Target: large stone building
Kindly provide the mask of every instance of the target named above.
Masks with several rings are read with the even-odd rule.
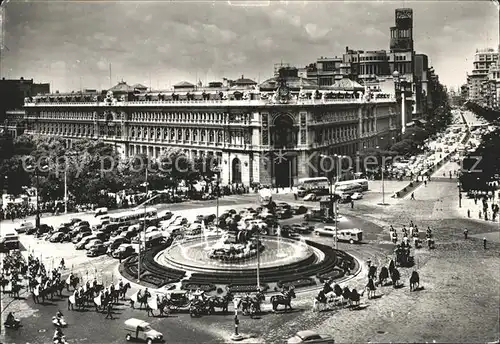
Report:
[[[133,92],[122,82],[105,95],[88,93],[56,94],[27,98],[25,104],[28,132],[65,137],[69,140],[84,138],[100,139],[112,144],[125,156],[145,153],[155,158],[159,157],[164,149],[175,147],[182,150],[192,158],[203,155],[216,157],[222,169],[221,178],[223,183],[242,183],[248,185],[253,182],[286,186],[297,183],[299,178],[321,175],[319,164],[320,154],[338,154],[354,156],[363,148],[377,146],[383,136],[386,142],[396,140],[401,127],[401,118],[395,93],[370,92],[356,82],[344,78],[329,86],[321,87],[315,82],[299,77],[296,68],[282,68],[279,76],[270,79],[257,86],[245,86],[219,87],[221,83],[211,83],[212,87],[195,87],[188,90]]]
[[[343,78],[349,78],[370,87],[379,82],[383,82],[387,77],[391,78],[395,71],[399,72],[399,77],[407,83],[410,90],[409,98],[412,116],[410,116],[409,121],[429,112],[432,107],[432,103],[428,95],[430,69],[427,56],[423,54],[416,54],[414,50],[413,29],[413,11],[409,8],[400,8],[395,10],[395,25],[390,28],[389,51],[384,50],[366,51],[346,48],[342,57],[321,57],[301,70],[302,74],[310,80],[316,81],[321,86],[328,86]]]
[[[2,125],[2,133],[15,137],[23,133],[24,129],[24,112],[23,107],[25,98],[41,94],[46,94],[50,93],[50,84],[46,83],[34,83],[32,79],[25,79],[22,77],[18,79],[8,79],[2,78],[0,81],[0,122]]]
[[[473,67],[472,73],[467,75],[468,95],[468,100],[479,103],[483,103],[485,96],[485,90],[483,84],[488,78],[488,74],[491,66],[496,64],[498,60],[499,56],[498,52],[491,48],[487,48],[485,49],[477,49],[474,56]]]

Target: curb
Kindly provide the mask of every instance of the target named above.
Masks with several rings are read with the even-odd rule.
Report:
[[[357,277],[364,269],[364,264],[361,259],[354,255],[345,251],[342,251],[353,257],[358,263],[358,268],[355,272],[334,281],[336,284],[344,283]],[[116,276],[120,276],[123,281],[130,283],[131,287],[137,289],[141,289],[146,288],[146,286],[141,285],[136,282],[131,281],[122,275],[119,270],[119,263],[114,269]],[[323,287],[319,285],[298,289],[296,293],[297,295],[306,294],[318,290]],[[167,290],[163,288],[151,288],[147,287],[151,292],[163,293]],[[281,293],[277,292],[270,292],[265,295],[270,297]]]

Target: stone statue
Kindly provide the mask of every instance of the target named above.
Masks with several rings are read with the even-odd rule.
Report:
[[[249,91],[245,91],[243,95],[243,100],[250,100],[250,93]]]

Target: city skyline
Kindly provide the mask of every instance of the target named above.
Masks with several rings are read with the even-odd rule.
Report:
[[[227,77],[233,79],[244,76],[261,82],[272,76],[274,64],[284,61],[300,68],[322,56],[341,56],[346,47],[357,50],[389,50],[389,27],[394,25],[394,9],[404,7],[413,8],[415,51],[428,55],[442,83],[456,88],[465,82],[466,75],[472,68],[472,62],[476,48],[498,47],[498,12],[492,2],[348,2],[274,2],[267,6],[252,7],[232,6],[224,1],[199,3],[126,3],[110,2],[90,3],[68,2],[10,2],[5,5],[4,32],[4,49],[2,53],[2,76],[9,78],[32,78],[39,82],[51,82],[52,90],[68,91],[83,88],[105,89],[123,79],[130,84],[141,83],[148,87],[164,89],[184,80],[194,83],[200,80],[204,83]],[[112,64],[112,81],[109,80],[109,68]]]

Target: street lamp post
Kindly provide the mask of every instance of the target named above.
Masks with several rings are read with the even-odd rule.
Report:
[[[144,216],[143,223],[142,236],[140,232],[139,235],[139,239],[138,260],[138,280],[136,281],[140,282],[141,278],[141,247],[143,239],[145,244],[146,224],[147,204],[153,199],[157,196],[152,198],[148,200],[147,200],[143,203],[144,207]],[[148,195],[148,166],[146,166],[145,179],[145,183],[144,183],[146,194],[146,198]]]
[[[220,167],[215,167],[211,170],[216,174],[216,231],[217,237],[219,234],[219,205],[220,189],[219,182],[221,170]]]
[[[458,189],[459,203],[459,208],[461,208],[462,207],[461,202],[462,201],[461,186],[460,182],[458,182],[457,185]]]
[[[40,221],[39,200],[39,175],[37,166],[33,165],[28,165],[27,168],[29,169],[33,169],[33,171],[35,175],[35,187],[36,195],[35,204],[36,208],[35,223],[35,227],[38,228],[40,227]],[[44,170],[44,172],[48,170],[48,166],[43,166],[45,167],[40,167],[43,172]]]
[[[385,162],[384,158],[382,158],[381,171],[382,190],[382,203],[379,203],[379,205],[386,205],[385,200],[385,178],[384,176],[385,172]],[[379,146],[376,146],[377,149],[379,149]]]
[[[345,156],[334,154],[333,156],[338,162],[336,170],[335,182],[333,185],[333,191],[332,188],[332,181],[329,182],[330,188],[329,186],[330,200],[330,207],[333,211],[334,220],[335,228],[335,249],[338,249],[338,240],[337,236],[338,226],[338,202],[335,198],[336,188],[338,183],[340,179],[340,171],[343,158],[348,158]],[[320,155],[320,157],[324,158],[328,157],[325,155]]]

